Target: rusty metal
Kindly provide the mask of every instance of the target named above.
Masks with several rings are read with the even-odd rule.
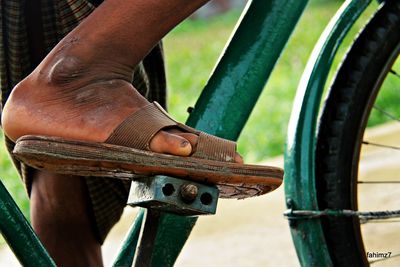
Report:
[[[219,191],[215,186],[202,184],[185,180],[164,176],[157,176],[155,177],[145,177],[132,182],[131,188],[128,200],[128,204],[134,206],[139,206],[144,208],[162,210],[160,211],[187,216],[204,215],[215,214],[219,195]]]
[[[198,187],[193,184],[185,184],[180,187],[180,194],[184,202],[189,204],[194,202],[198,195],[199,190]]]

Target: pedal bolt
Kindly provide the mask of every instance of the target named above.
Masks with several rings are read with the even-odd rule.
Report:
[[[180,187],[180,194],[182,198],[183,202],[187,203],[188,204],[192,203],[196,198],[198,194],[198,187],[192,184],[185,184]]]

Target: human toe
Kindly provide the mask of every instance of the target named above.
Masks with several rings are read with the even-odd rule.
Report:
[[[149,144],[151,151],[159,153],[170,154],[180,156],[189,156],[192,152],[192,145],[188,140],[183,137],[164,131],[160,131],[154,136]]]

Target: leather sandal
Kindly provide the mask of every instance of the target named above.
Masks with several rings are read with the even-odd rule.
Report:
[[[276,167],[241,164],[234,162],[236,151],[236,143],[231,141],[207,134],[175,121],[167,113],[157,102],[153,102],[132,114],[121,123],[104,143],[70,140],[56,137],[27,135],[18,139],[13,152],[16,157],[26,164],[38,169],[45,169],[52,172],[85,176],[94,176],[111,177],[123,179],[133,179],[145,175],[167,175],[209,184],[216,185],[220,190],[220,197],[229,198],[245,198],[264,194],[277,188],[283,181],[283,170]],[[198,136],[198,142],[191,156],[186,157],[157,153],[150,151],[149,144],[154,135],[161,130],[168,127],[173,127]]]

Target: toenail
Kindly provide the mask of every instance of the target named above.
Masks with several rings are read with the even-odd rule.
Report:
[[[185,140],[186,141],[182,141],[180,145],[182,146],[180,147],[185,147],[189,145],[190,144],[189,141]]]

